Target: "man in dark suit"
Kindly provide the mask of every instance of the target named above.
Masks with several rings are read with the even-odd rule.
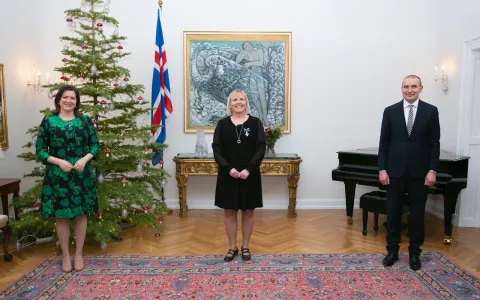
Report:
[[[424,215],[428,192],[428,187],[435,184],[440,150],[440,133],[439,114],[436,107],[419,99],[419,95],[423,88],[421,80],[417,75],[409,75],[403,79],[402,86],[403,100],[384,109],[382,121],[378,156],[379,176],[380,182],[386,186],[387,198],[387,248],[388,253],[382,262],[386,266],[391,266],[398,260],[398,256],[401,228],[402,206],[407,192],[410,210],[409,233],[409,263],[411,269],[416,270],[421,268],[420,256],[421,252],[420,248],[424,242]]]

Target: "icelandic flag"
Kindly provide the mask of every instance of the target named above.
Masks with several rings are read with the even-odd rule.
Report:
[[[173,109],[170,97],[170,85],[167,64],[167,58],[164,46],[164,41],[160,18],[160,9],[158,9],[158,13],[156,33],[155,48],[154,65],[152,83],[152,100],[151,107],[153,108],[151,118],[151,125],[161,125],[160,129],[152,131],[153,138],[153,142],[163,144],[166,139],[166,118],[172,113]],[[156,152],[152,160],[152,165],[154,166],[163,160],[163,151]]]

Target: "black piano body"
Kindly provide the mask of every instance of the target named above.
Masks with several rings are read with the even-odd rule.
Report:
[[[338,151],[339,166],[332,171],[332,180],[344,182],[345,187],[347,220],[350,225],[354,222],[352,218],[356,185],[372,186],[384,190],[385,188],[380,182],[378,178],[378,148],[366,148],[347,151]],[[439,194],[443,196],[444,200],[444,218],[445,234],[444,241],[447,245],[451,243],[452,228],[452,217],[455,211],[458,197],[461,190],[467,187],[468,167],[468,163],[469,157],[463,156],[458,156],[445,151],[441,150],[437,175],[437,181],[435,185],[429,188],[429,194]]]

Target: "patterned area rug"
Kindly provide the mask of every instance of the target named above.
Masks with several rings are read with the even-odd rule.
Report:
[[[82,272],[63,273],[60,266],[61,261],[59,257],[48,258],[31,271],[0,293],[0,299],[383,299],[480,299],[480,284],[479,280],[455,264],[441,253],[424,253],[421,257],[423,268],[416,272],[411,270],[408,265],[408,254],[402,254],[399,262],[389,268],[384,268],[381,263],[384,254],[296,255],[255,255],[251,262],[243,262],[240,258],[229,263],[223,262],[223,255],[187,256],[166,257],[131,255],[99,255],[87,256],[86,267]]]

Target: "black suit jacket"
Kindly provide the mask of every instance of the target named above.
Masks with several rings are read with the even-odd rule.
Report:
[[[407,126],[404,113],[403,99],[401,101],[384,109],[381,129],[378,158],[378,164],[379,170],[386,170],[389,176],[394,177],[399,177],[403,176],[408,166],[408,171],[409,175],[415,178],[424,178],[430,170],[437,171],[440,149],[440,129],[438,109],[434,106],[423,101],[419,100],[416,114],[410,138],[408,135]]]

